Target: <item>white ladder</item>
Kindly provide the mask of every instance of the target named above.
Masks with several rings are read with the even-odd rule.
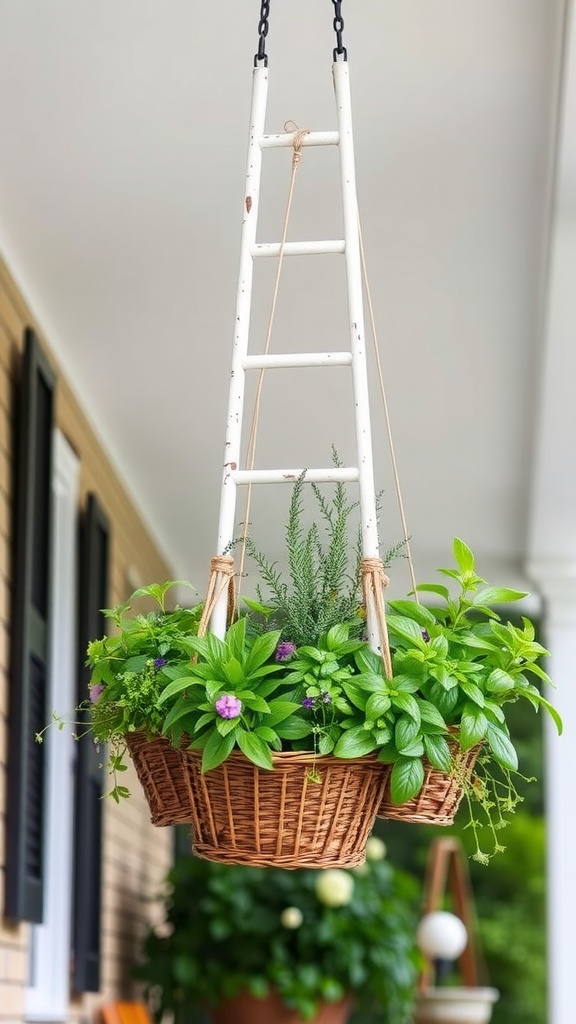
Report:
[[[363,557],[379,558],[364,327],[362,281],[349,77],[347,60],[335,60],[332,67],[337,111],[338,131],[310,132],[303,139],[303,146],[336,146],[339,151],[343,208],[344,240],[256,243],[263,150],[275,147],[292,147],[295,133],[264,134],[268,87],[268,67],[256,66],[253,71],[251,114],[248,147],[245,200],[228,411],[218,533],[218,555],[226,553],[235,535],[236,491],[239,484],[294,482],[304,470],[296,468],[285,469],[239,470],[246,371],[256,369],[347,365],[351,366],[358,466],[322,469],[306,469],[306,482],[358,482]],[[346,352],[248,355],[254,260],[258,258],[341,253],[345,256],[350,347]],[[226,627],[227,600],[224,592],[217,603],[211,618],[211,631],[223,637]],[[379,636],[370,605],[367,609],[368,633],[373,646],[379,647]]]

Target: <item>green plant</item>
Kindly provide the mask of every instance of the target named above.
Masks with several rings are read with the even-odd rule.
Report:
[[[537,712],[541,706],[549,713],[561,733],[562,725],[559,715],[532,680],[551,682],[539,661],[549,653],[535,638],[534,625],[524,616],[521,627],[502,620],[492,606],[518,601],[527,594],[510,589],[490,586],[476,573],[474,555],[460,539],[454,541],[456,567],[438,570],[456,583],[460,591],[454,598],[446,585],[422,583],[417,590],[435,595],[440,604],[427,608],[414,601],[392,601],[388,625],[393,654],[394,675],[390,683],[392,691],[400,684],[415,695],[394,722],[394,739],[378,753],[381,759],[392,762],[391,791],[393,802],[402,803],[419,793],[424,778],[423,757],[441,771],[450,771],[451,757],[445,730],[450,729],[463,750],[482,745],[475,773],[464,793],[471,809],[470,822],[477,838],[475,858],[486,860],[478,841],[477,822],[470,801],[478,800],[493,831],[496,850],[501,849],[494,830],[504,826],[506,813],[513,811],[520,798],[512,778],[518,771],[518,756],[510,735],[504,705],[525,698]],[[435,719],[423,713],[422,698],[437,710]]]
[[[199,657],[184,665],[165,666],[163,674],[172,679],[159,698],[159,705],[173,702],[164,721],[163,730],[177,744],[184,732],[190,737],[191,745],[203,747],[202,768],[204,772],[220,765],[237,745],[249,759],[262,768],[273,769],[270,749],[281,749],[279,725],[301,708],[298,704],[282,697],[281,682],[278,677],[284,667],[280,662],[270,663],[269,659],[277,650],[281,634],[275,630],[249,639],[246,629],[246,618],[241,618],[229,628],[223,641],[211,634],[191,639],[191,649]]]
[[[243,598],[254,617],[266,623],[266,628],[279,628],[284,639],[300,647],[308,645],[317,646],[321,638],[335,625],[346,625],[352,637],[358,637],[364,632],[365,618],[362,602],[360,575],[362,554],[360,533],[351,545],[351,517],[359,502],[348,503],[345,484],[336,483],[332,500],[328,500],[316,484],[310,484],[324,532],[315,520],[306,530],[304,523],[303,491],[306,484],[304,471],[293,486],[285,534],[289,583],[278,568],[255,544],[251,536],[245,538],[246,550],[258,568],[262,583],[269,591],[265,599],[260,584],[255,588],[259,601]],[[403,541],[387,552],[382,559],[385,565],[402,552]],[[342,466],[337,453],[333,447],[332,457],[335,467]]]
[[[289,585],[279,570],[249,542],[249,548],[271,593],[271,602],[246,600],[247,609],[220,639],[210,632],[197,636],[200,609],[166,611],[165,598],[175,581],[140,588],[126,604],[105,612],[116,626],[116,634],[90,643],[87,660],[92,672],[89,703],[81,710],[87,727],[99,742],[110,741],[110,767],[115,778],[112,794],[117,800],[127,792],[116,780],[116,773],[124,769],[125,734],[140,729],[150,736],[165,734],[176,747],[186,739],[190,746],[202,749],[202,771],[214,770],[237,748],[261,769],[273,770],[273,752],[302,751],[345,758],[375,755],[391,768],[391,799],[400,805],[418,795],[424,781],[426,760],[443,773],[458,773],[452,754],[454,741],[464,750],[481,746],[472,780],[461,777],[477,841],[476,858],[483,860],[474,801],[491,826],[495,850],[501,849],[496,833],[520,799],[515,783],[519,760],[509,732],[505,706],[520,699],[550,714],[561,732],[561,719],[536,685],[551,681],[539,662],[549,653],[536,639],[533,624],[525,617],[520,625],[503,621],[494,607],[521,600],[523,592],[488,585],[476,572],[474,555],[460,539],[454,541],[455,568],[441,569],[456,595],[443,583],[422,584],[416,589],[436,602],[427,608],[416,599],[390,601],[387,621],[393,672],[387,679],[381,655],[367,643],[366,616],[358,592],[358,543],[350,567],[349,518],[356,505],[346,502],[344,486],[336,483],[333,501],[328,501],[314,484],[312,490],[326,527],[327,543],[323,544],[317,523],[304,529],[303,474],[294,484],[286,530]],[[153,598],[158,607],[152,613],[131,615],[131,601],[141,597]]]
[[[469,866],[480,942],[481,982],[494,985],[501,993],[492,1013],[493,1024],[542,1024],[546,1019],[546,825],[543,815],[543,722],[526,701],[507,705],[507,718],[526,774],[539,777],[529,785],[520,780],[518,787],[525,799],[511,818],[505,832],[505,850],[490,861],[490,871],[472,859]],[[387,821],[380,824],[391,859],[419,877],[425,872],[431,838],[446,835],[446,829],[421,825],[407,825],[399,821]],[[449,835],[461,838],[465,850],[471,857],[477,844],[467,822],[466,808],[463,804]],[[490,835],[486,828],[480,840],[489,843]]]
[[[191,639],[190,644],[199,657],[187,665],[165,666],[163,676],[173,678],[158,699],[159,706],[171,701],[171,707],[164,721],[163,730],[176,745],[186,733],[192,746],[203,748],[202,769],[206,772],[223,762],[236,746],[260,768],[273,769],[271,752],[291,749],[347,757],[357,757],[373,751],[392,735],[390,731],[367,730],[364,719],[366,707],[375,700],[390,705],[376,655],[372,661],[365,641],[349,640],[347,624],[335,625],[319,639],[317,647],[296,645],[280,640],[279,630],[256,635],[248,633],[246,618],[241,618],[229,628],[223,641],[212,635]]]
[[[366,865],[350,871],[300,869],[293,871],[222,865],[187,857],[179,859],[170,873],[164,923],[147,934],[138,976],[143,979],[159,1020],[164,1012],[195,1003],[213,1006],[245,989],[263,998],[271,988],[278,992],[286,1006],[298,1011],[305,1020],[313,1018],[321,1001],[332,1002],[352,993],[361,1020],[375,1019],[384,1024],[403,1024],[408,1019],[419,961],[414,941],[418,887],[414,880],[385,862],[383,842],[375,837],[368,841]]]
[[[489,872],[474,872],[473,879],[479,916],[479,930],[490,980],[501,993],[493,1014],[494,1024],[539,1024],[546,1019],[546,989],[547,985],[546,938],[545,822],[542,817],[529,816],[521,808],[511,821],[506,834],[506,853],[495,860]]]
[[[244,599],[248,610],[220,639],[210,634],[190,641],[196,655],[192,664],[165,667],[162,677],[171,679],[159,698],[159,705],[169,705],[162,729],[175,745],[185,733],[192,746],[202,748],[202,768],[205,772],[221,764],[236,747],[261,768],[272,769],[272,751],[301,750],[353,758],[373,751],[389,738],[389,732],[377,729],[367,732],[364,713],[368,702],[390,705],[379,657],[371,657],[363,634],[366,618],[360,600],[359,571],[359,544],[350,546],[350,517],[357,505],[348,503],[344,485],[336,483],[332,502],[327,499],[316,485],[311,485],[328,537],[324,545],[316,522],[305,531],[303,493],[305,473],[294,484],[286,528],[287,559],[291,585],[285,584],[281,572],[248,540],[248,548],[272,594],[272,603],[263,604],[260,587],[256,587],[260,600]]]
[[[161,734],[166,711],[159,705],[159,698],[170,677],[164,672],[189,663],[194,651],[191,640],[196,635],[202,607],[166,609],[166,598],[174,586],[194,587],[186,581],[171,580],[161,584],[153,584],[137,589],[127,601],[103,612],[116,628],[113,634],[91,641],[87,651],[87,664],[90,669],[89,696],[75,710],[74,727],[78,736],[90,732],[97,743],[109,743],[107,766],[114,782],[110,794],[116,802],[129,795],[129,790],[118,782],[118,774],[125,771],[126,734],[140,730],[149,735]],[[149,612],[133,612],[133,603],[139,600],[152,600],[155,607]],[[61,730],[69,723],[55,712],[53,721]],[[42,732],[35,737],[41,742]]]

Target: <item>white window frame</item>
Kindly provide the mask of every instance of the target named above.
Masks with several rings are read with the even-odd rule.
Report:
[[[74,804],[74,770],[75,754],[72,728],[66,727],[61,731],[54,725],[46,733],[46,806],[44,842],[44,923],[30,927],[29,979],[25,994],[25,1021],[64,1022],[69,1018]],[[54,430],[52,555],[53,563],[51,590],[51,626],[49,672],[49,708],[67,715],[76,703],[77,570],[78,566],[77,535],[80,462],[61,431]]]

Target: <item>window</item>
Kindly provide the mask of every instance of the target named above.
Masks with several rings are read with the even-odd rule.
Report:
[[[71,728],[47,730],[45,741],[45,791],[46,809],[43,839],[44,857],[44,905],[43,922],[32,926],[30,937],[29,985],[26,992],[25,1013],[27,1020],[64,1021],[68,1019],[70,980],[70,941],[71,925],[75,741]],[[52,542],[53,566],[50,592],[51,620],[48,671],[48,702],[50,709],[67,715],[76,703],[77,681],[77,513],[79,461],[61,433],[55,431],[54,439]]]

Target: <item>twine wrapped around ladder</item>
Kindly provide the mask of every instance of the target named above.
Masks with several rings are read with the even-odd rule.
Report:
[[[360,569],[363,595],[365,608],[372,607],[374,614],[374,619],[378,633],[379,646],[386,678],[391,679],[393,673],[385,611],[384,591],[390,581],[385,573],[382,559],[374,557],[364,557],[361,561]]]
[[[372,607],[378,633],[378,643],[383,663],[386,679],[392,678],[392,666],[385,610],[384,592],[389,583],[382,560],[375,557],[364,557],[361,561],[360,571],[363,597],[365,608]],[[223,592],[227,590],[228,614],[228,622],[232,623],[236,610],[236,593],[234,583],[234,561],[230,554],[212,557],[210,575],[206,598],[198,629],[198,636],[205,636],[212,613]]]
[[[233,621],[236,609],[236,595],[234,583],[234,562],[231,555],[218,555],[211,559],[210,577],[204,606],[198,629],[198,636],[204,636],[208,628],[213,611],[223,593],[227,590],[227,602],[228,612],[227,619],[229,624]]]

